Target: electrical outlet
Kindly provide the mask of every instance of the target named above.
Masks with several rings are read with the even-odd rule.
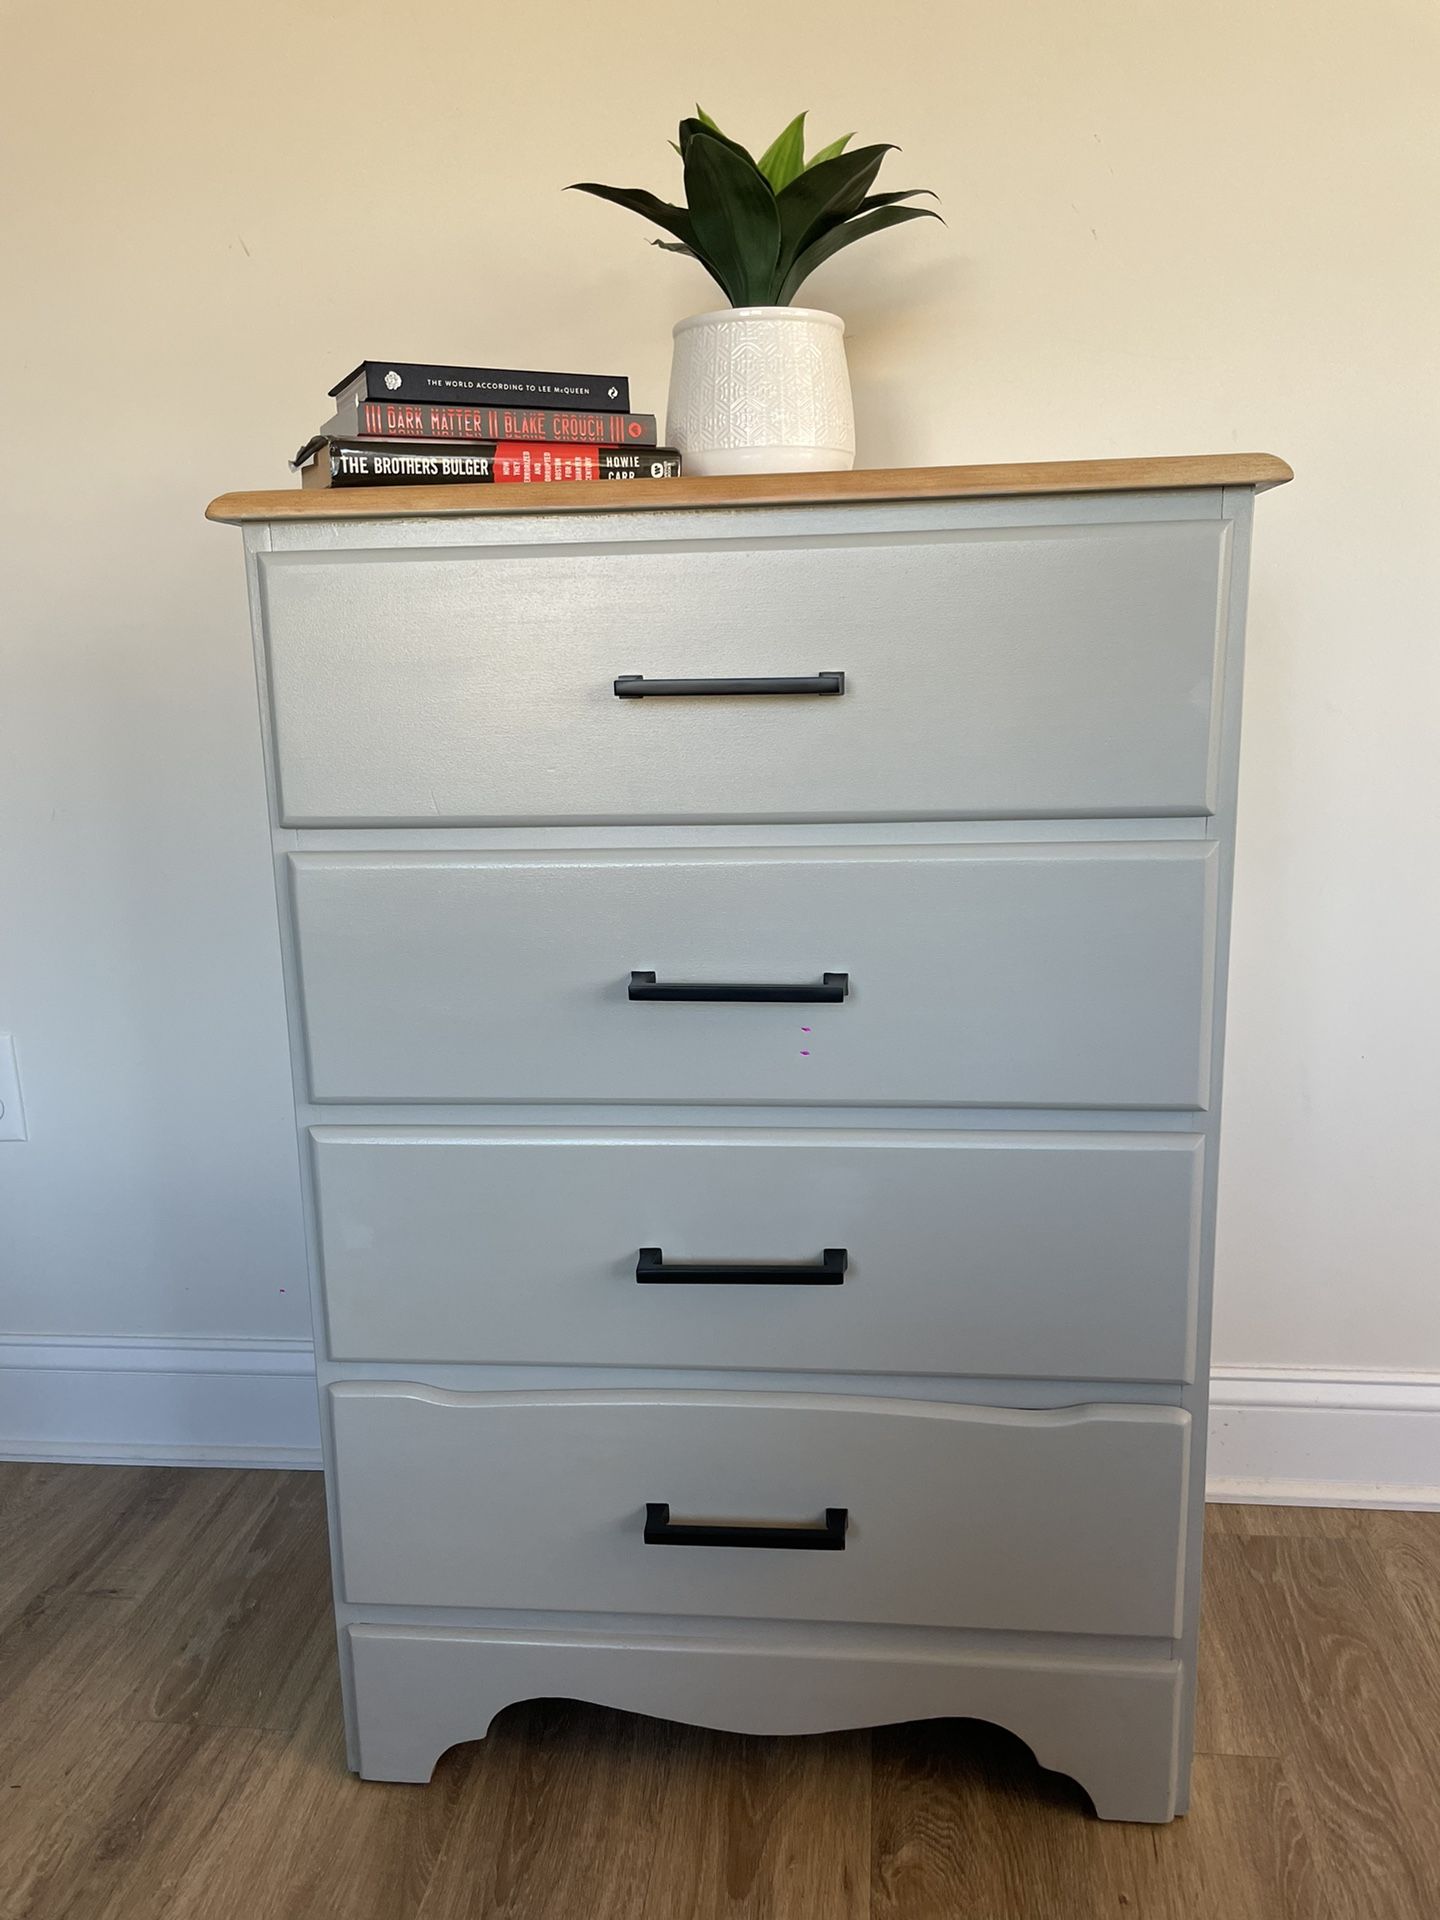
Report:
[[[0,1142],[25,1140],[27,1136],[13,1038],[7,1034],[0,1034]]]

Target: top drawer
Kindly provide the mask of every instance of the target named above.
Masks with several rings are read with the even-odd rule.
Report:
[[[1212,719],[1228,557],[1225,520],[1163,517],[1110,524],[1024,525],[692,541],[263,554],[260,559],[282,822],[293,825],[896,819],[1205,813],[1212,807]],[[814,675],[843,673],[844,693],[620,698],[615,680]]]

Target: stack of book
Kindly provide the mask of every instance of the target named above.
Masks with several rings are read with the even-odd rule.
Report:
[[[366,361],[329,391],[336,411],[290,462],[307,488],[414,484],[661,479],[680,473],[679,452],[656,446],[656,416],[629,412],[629,382],[625,377]]]

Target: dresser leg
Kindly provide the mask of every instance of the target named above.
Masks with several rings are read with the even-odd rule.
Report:
[[[705,1727],[755,1734],[800,1734],[948,1716],[986,1719],[1011,1731],[1029,1746],[1041,1765],[1077,1780],[1103,1819],[1165,1823],[1175,1812],[1181,1668],[1172,1660],[999,1656],[974,1650],[908,1652],[893,1635],[872,1651],[839,1633],[828,1645],[822,1628],[784,1636],[736,1627],[731,1638],[710,1640],[675,1636],[356,1626],[349,1629],[360,1774],[374,1780],[424,1782],[449,1747],[483,1737],[501,1708],[530,1698],[568,1698]]]

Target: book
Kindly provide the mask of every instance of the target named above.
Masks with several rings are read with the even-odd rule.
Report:
[[[680,473],[680,456],[677,450],[563,446],[531,442],[410,442],[398,444],[317,436],[300,449],[291,465],[301,471],[302,487],[346,487],[406,484],[485,483],[655,479],[674,477]]]
[[[609,375],[527,371],[366,360],[328,391],[340,410],[356,400],[388,400],[411,402],[487,403],[503,407],[572,407],[629,412],[629,378]]]
[[[565,444],[652,447],[657,444],[657,423],[654,414],[572,409],[525,408],[433,402],[399,402],[388,400],[354,400],[339,410],[318,430],[321,436],[342,439],[362,438],[503,441],[528,440]]]

